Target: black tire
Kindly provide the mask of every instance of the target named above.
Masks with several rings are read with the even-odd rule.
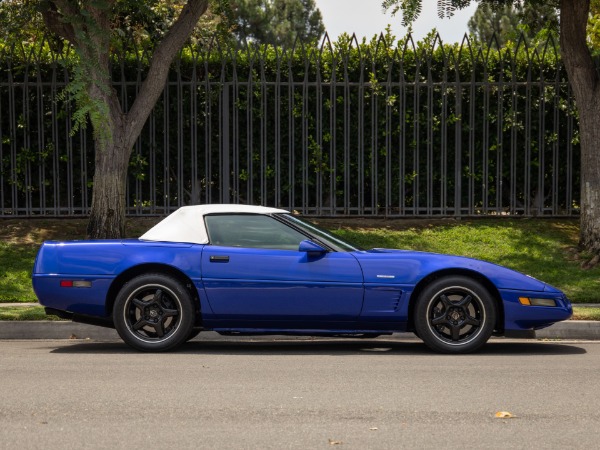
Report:
[[[114,305],[113,316],[115,327],[120,336],[126,344],[138,350],[157,352],[171,350],[185,342],[192,333],[195,320],[195,311],[189,291],[176,279],[168,275],[157,273],[149,273],[137,277],[126,283],[118,294]]]
[[[489,292],[478,282],[473,279],[463,276],[452,276],[438,279],[426,286],[419,296],[414,312],[415,332],[431,349],[441,353],[468,353],[476,351],[486,343],[494,330],[496,319],[496,304]]]

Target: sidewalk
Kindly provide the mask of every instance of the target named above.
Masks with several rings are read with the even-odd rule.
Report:
[[[106,340],[119,340],[117,332],[113,329],[66,321],[0,321],[0,339],[83,339]],[[540,339],[591,340],[600,340],[600,321],[583,321],[569,320],[555,324],[550,327],[536,331],[536,338]],[[21,306],[26,307],[39,306],[39,303],[3,303],[0,307],[8,307]],[[412,333],[401,333],[393,335],[402,338],[412,337]],[[577,304],[578,307],[599,307],[600,304]]]

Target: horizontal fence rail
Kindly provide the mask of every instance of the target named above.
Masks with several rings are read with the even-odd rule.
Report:
[[[282,207],[309,215],[412,216],[546,215],[571,216],[579,213],[579,150],[576,113],[569,83],[553,41],[529,47],[523,39],[509,48],[480,47],[465,39],[461,44],[442,45],[438,37],[429,43],[414,43],[410,36],[392,48],[383,36],[369,43],[341,39],[332,45],[326,38],[318,48],[298,45],[291,49],[246,46],[230,49],[214,43],[208,48],[186,47],[173,66],[164,90],[135,146],[131,160],[127,190],[127,214],[136,216],[166,214],[181,206],[202,203],[245,203]],[[29,216],[80,216],[89,214],[93,184],[94,152],[91,126],[72,133],[74,104],[61,94],[71,77],[66,65],[70,53],[55,54],[43,44],[36,48],[14,47],[0,51],[0,217]],[[113,82],[125,112],[131,107],[149,63],[147,54],[142,52],[114,55]]]

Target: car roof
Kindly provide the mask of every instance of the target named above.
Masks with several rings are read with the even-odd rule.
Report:
[[[208,244],[208,236],[203,218],[205,215],[234,213],[259,214],[289,213],[286,210],[261,206],[233,204],[207,204],[181,207],[171,214],[145,233],[139,239],[143,240],[169,242],[183,242],[201,244]]]

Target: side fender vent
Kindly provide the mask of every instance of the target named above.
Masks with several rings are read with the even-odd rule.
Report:
[[[403,305],[402,301],[403,291],[394,286],[368,286],[365,291],[363,307],[361,315],[365,317],[388,315],[401,311]]]
[[[392,310],[395,312],[397,312],[400,306],[401,292],[394,295],[394,296],[392,300]]]

